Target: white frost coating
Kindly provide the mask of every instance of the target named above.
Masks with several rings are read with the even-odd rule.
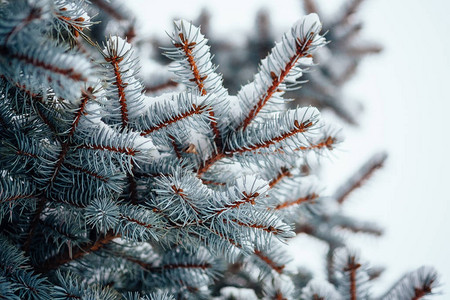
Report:
[[[228,95],[228,91],[223,86],[223,80],[222,75],[215,72],[216,68],[212,63],[211,59],[210,48],[207,44],[208,40],[201,33],[199,28],[184,20],[178,20],[174,22],[174,30],[171,36],[175,49],[167,49],[165,55],[175,61],[171,65],[171,71],[177,76],[177,80],[184,84],[192,90],[197,92],[202,95],[215,94],[214,106],[212,108],[217,118],[219,128],[224,129],[227,124],[226,119],[222,117],[227,115],[229,110],[226,99]]]
[[[117,56],[122,56],[126,54],[127,52],[131,50],[131,45],[127,41],[122,38],[118,36],[111,36],[109,40],[108,41],[108,45],[104,47],[103,52],[105,55],[110,56],[111,54],[110,50],[112,50],[107,46],[113,46],[113,47],[116,51]]]
[[[81,18],[85,19],[82,21],[83,23],[88,22],[89,22],[91,18],[90,17],[83,7],[83,1],[80,1],[80,3],[76,5],[75,3],[68,3],[65,1],[55,1],[55,4],[59,7],[60,3],[65,4],[60,6],[58,11],[56,12],[57,16],[63,14],[64,15],[68,14],[69,11],[71,19],[74,20],[81,17]],[[62,10],[65,7],[66,11]]]
[[[254,291],[255,290],[244,288],[239,288],[228,286],[230,287],[225,287],[220,290],[221,297],[217,299],[226,299],[247,300],[256,300],[258,299]]]
[[[132,121],[139,117],[147,109],[144,103],[143,86],[141,82],[136,76],[138,69],[137,60],[131,45],[125,40],[117,36],[111,36],[103,50],[105,61],[104,65],[107,70],[107,77],[109,78],[106,83],[106,94],[108,98],[107,104],[109,108],[109,112],[115,114],[117,120],[121,112],[121,102],[125,102],[128,121]],[[120,86],[123,90],[119,90],[119,80]]]
[[[263,114],[267,109],[266,104],[276,101],[282,96],[287,87],[286,83],[294,84],[303,74],[301,67],[304,66],[308,67],[313,65],[313,61],[311,56],[314,51],[325,44],[325,39],[319,34],[322,26],[318,17],[316,14],[310,14],[297,21],[289,31],[283,35],[281,42],[278,42],[267,57],[260,62],[259,71],[255,76],[253,82],[246,85],[239,91],[238,97],[243,108],[241,113],[236,120],[235,127],[242,126],[244,121],[251,121],[256,118],[260,110]]]
[[[294,110],[287,111],[291,116],[293,120],[297,120],[300,122],[315,121],[319,119],[320,117],[320,113],[318,109],[310,106],[311,107],[306,107]]]
[[[268,182],[253,174],[249,175],[247,175],[237,178],[235,183],[234,185],[237,190],[237,191],[242,193],[244,192],[248,194],[249,195],[253,194],[256,192],[260,194],[261,195],[267,192],[269,188],[268,183]]]
[[[302,289],[302,299],[313,299],[317,298],[328,299],[340,299],[341,297],[332,284],[327,281],[315,279],[313,279],[308,282],[307,286]]]

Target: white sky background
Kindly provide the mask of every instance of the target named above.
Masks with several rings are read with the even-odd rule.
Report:
[[[423,265],[434,265],[441,275],[441,290],[443,294],[432,299],[450,299],[450,197],[448,191],[450,183],[450,157],[448,153],[450,144],[450,98],[447,89],[450,85],[450,42],[448,38],[450,30],[450,2],[445,0],[366,0],[358,16],[365,22],[364,37],[376,41],[386,47],[381,55],[371,57],[362,64],[357,75],[348,86],[346,94],[353,98],[361,99],[366,107],[360,128],[353,129],[345,124],[344,131],[347,139],[333,155],[326,178],[333,188],[343,181],[375,151],[385,149],[389,152],[388,163],[363,188],[353,194],[346,204],[346,212],[363,220],[374,220],[385,228],[385,234],[382,238],[360,237],[353,238],[351,242],[372,265],[381,265],[387,268],[382,278],[374,284],[373,292],[377,295],[388,287],[405,272]],[[164,2],[133,0],[126,3],[147,17],[140,30],[163,37],[165,31],[171,31],[171,21],[174,16],[190,20],[198,17],[200,7],[208,7],[213,16],[211,23],[213,34],[239,36],[241,31],[248,32],[253,28],[257,9],[264,6],[270,9],[272,25],[281,32],[286,30],[300,17],[300,0],[263,0],[189,1],[173,0]],[[325,249],[310,239],[300,238],[294,242],[292,248],[298,262],[312,268],[320,275],[323,270]],[[341,4],[342,0],[318,0],[325,11],[332,11]]]

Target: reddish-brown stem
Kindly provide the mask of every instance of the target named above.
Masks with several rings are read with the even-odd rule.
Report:
[[[93,177],[103,182],[108,182],[108,178],[98,174],[92,171],[86,169],[82,167],[73,165],[71,164],[65,164],[66,167],[84,173]]]
[[[276,76],[275,73],[271,72],[272,82],[265,93],[260,97],[258,101],[255,105],[250,111],[240,126],[245,130],[247,127],[256,116],[266,104],[273,94],[279,90],[279,87],[289,73],[296,64],[299,59],[303,57],[308,55],[309,48],[313,40],[309,37],[303,44],[297,38],[297,43],[296,52],[289,60],[286,64],[284,68],[281,72],[279,76]]]
[[[431,293],[431,286],[425,285],[420,288],[414,288],[414,295],[412,299],[410,300],[418,300],[430,293]]]
[[[272,226],[266,226],[268,225],[254,223],[250,224],[242,222],[236,219],[232,219],[231,221],[241,226],[257,229],[260,229],[269,233],[276,235],[282,232],[282,231]],[[223,219],[223,222],[225,223],[229,222],[225,219]]]
[[[284,209],[291,206],[296,205],[307,202],[310,202],[318,198],[318,195],[314,193],[311,194],[304,197],[301,197],[295,200],[291,201],[287,201],[277,205],[274,209],[277,210]]]
[[[350,290],[350,299],[353,300],[357,300],[356,281],[356,275],[357,269],[361,267],[361,264],[357,263],[354,256],[352,256],[346,267],[345,266],[344,271],[349,272]]]
[[[32,198],[37,197],[33,194],[20,194],[18,195],[12,196],[4,199],[0,201],[0,203],[13,202],[17,200],[22,199]]]
[[[197,208],[191,203],[189,198],[187,196],[182,188],[177,187],[174,185],[171,186],[171,187],[174,192],[179,196],[198,214],[199,212]]]
[[[259,195],[259,193],[255,192],[255,193],[248,195],[245,191],[242,193],[244,196],[244,198],[227,205],[222,209],[216,212],[217,215],[229,209],[235,209],[242,205],[242,204],[249,203],[253,205],[255,204],[255,201],[256,199]]]
[[[93,93],[93,89],[92,87],[88,87],[87,91],[82,91],[82,96],[80,106],[76,112],[75,117],[69,132],[69,137],[72,137],[75,132],[76,129],[79,124],[81,117],[86,114],[85,110],[87,102],[91,99],[95,99],[95,96],[91,93]]]
[[[205,88],[204,82],[207,78],[207,75],[201,75],[195,60],[192,50],[196,44],[195,42],[189,42],[181,32],[179,35],[181,42],[173,45],[176,47],[182,49],[186,57],[192,71],[194,78],[191,79],[191,81],[195,82],[201,95],[204,96],[208,94]],[[210,124],[215,137],[214,139],[219,152],[223,151],[222,150],[222,142],[220,132],[218,128],[217,122],[215,119],[215,114],[212,108],[208,108],[211,119]]]
[[[148,229],[153,228],[153,225],[151,224],[146,223],[131,217],[120,214],[121,218],[128,220],[128,221],[136,224],[140,226],[144,227]]]
[[[198,106],[194,104],[192,104],[192,108],[180,114],[179,114],[171,119],[167,120],[160,124],[147,129],[141,133],[141,136],[144,136],[168,126],[181,120],[191,116],[200,114],[204,112],[206,108],[206,106]]]
[[[6,35],[4,44],[6,45],[11,36],[15,33],[19,31],[29,24],[34,20],[39,19],[41,16],[42,9],[38,7],[33,7],[26,18],[16,26]]]
[[[283,269],[285,268],[285,265],[281,265],[281,266],[278,265],[271,259],[263,253],[260,251],[255,249],[254,251],[255,255],[265,262],[268,265],[274,270],[278,273],[281,274],[283,273]]]
[[[235,153],[242,153],[267,148],[286,139],[295,135],[296,134],[306,132],[308,128],[312,126],[313,124],[314,123],[309,120],[308,120],[299,124],[297,120],[295,122],[295,128],[291,130],[269,140],[264,141],[260,143],[256,143],[250,146],[240,149],[233,150],[230,152]]]
[[[76,22],[82,22],[86,20],[82,17],[79,17],[75,19],[70,19],[72,18],[57,13],[57,18],[66,24],[71,30],[72,34],[76,37],[78,37],[80,32],[83,30],[83,27],[74,24],[73,21]],[[66,11],[68,9],[64,7],[60,10],[62,11]]]
[[[117,87],[118,98],[120,107],[121,109],[122,129],[126,127],[129,121],[128,116],[127,100],[125,93],[125,89],[128,84],[123,81],[122,76],[119,64],[123,59],[125,57],[121,56],[114,55],[110,57],[105,57],[105,60],[110,63],[113,67],[114,72],[115,80],[113,84]]]
[[[364,184],[372,175],[375,171],[383,167],[385,161],[387,157],[386,154],[372,158],[366,163],[349,179],[347,183],[339,188],[335,195],[337,203],[342,204],[352,192]]]
[[[42,273],[47,273],[48,271],[56,269],[60,266],[80,258],[86,255],[100,250],[114,239],[120,237],[120,235],[115,234],[112,232],[108,232],[107,234],[100,238],[95,241],[91,241],[83,244],[79,246],[80,247],[71,251],[66,250],[55,256],[48,259],[39,266],[37,270]]]
[[[0,54],[3,55],[9,56],[10,58],[19,60],[36,67],[44,69],[53,73],[60,74],[65,76],[75,81],[81,81],[86,82],[87,78],[82,75],[81,73],[77,72],[72,68],[60,68],[58,67],[32,57],[27,56],[26,54],[22,54],[12,53],[6,47],[0,46]]]
[[[206,180],[201,178],[201,182],[202,180],[203,184],[208,185],[225,186],[227,184],[223,182],[218,182],[210,180]]]
[[[17,150],[16,153],[18,155],[30,157],[35,158],[39,157],[35,154],[26,152],[25,151]]]
[[[287,177],[291,177],[292,175],[288,169],[284,167],[282,167],[277,177],[273,179],[269,182],[269,187],[272,188],[277,184],[284,178]]]
[[[83,99],[80,104],[80,106],[76,113],[75,112],[74,120],[67,136],[67,140],[61,144],[61,149],[54,169],[53,174],[47,183],[47,187],[51,187],[64,162],[66,156],[69,151],[72,144],[72,137],[79,122],[79,117],[84,111],[86,105],[91,96],[91,92],[94,90],[88,88],[87,92],[83,92]],[[38,223],[41,214],[45,207],[47,200],[45,197],[41,197],[37,205],[37,208],[30,225],[30,229],[26,241],[24,242],[23,249],[28,252],[30,244],[34,234],[35,228]]]
[[[170,139],[175,152],[177,158],[180,159],[182,158],[180,150],[174,136],[170,135],[168,135],[169,139]]]
[[[166,82],[155,86],[146,86],[144,90],[145,92],[154,93],[163,90],[167,88],[174,87],[178,86],[178,83],[171,80],[170,80]]]
[[[218,153],[217,153],[204,162],[202,167],[197,171],[198,176],[200,176],[208,170],[212,165],[218,161],[223,158],[232,156],[232,154],[227,154],[220,152]]]
[[[324,140],[316,144],[311,145],[307,146],[302,146],[294,150],[300,150],[305,151],[309,150],[318,149],[327,148],[331,150],[335,141],[335,139],[330,136]]]
[[[105,145],[89,145],[85,144],[77,147],[77,149],[81,149],[100,150],[112,152],[121,153],[133,156],[140,151],[127,147],[125,148],[121,147],[117,147]]]
[[[251,151],[255,151],[261,149],[267,148],[286,139],[295,135],[296,134],[306,132],[308,128],[312,126],[314,122],[307,120],[304,122],[300,123],[296,120],[295,120],[293,129],[280,135],[268,140],[248,146],[244,148],[231,150],[225,153],[221,152],[217,153],[207,160],[203,165],[197,172],[198,176],[200,176],[204,173],[215,163],[221,159],[226,157],[230,157],[237,153],[240,154]]]
[[[287,298],[285,298],[281,291],[278,290],[274,296],[274,298],[272,299],[277,300],[287,300]]]

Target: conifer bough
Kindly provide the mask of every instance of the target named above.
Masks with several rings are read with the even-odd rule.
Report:
[[[190,299],[215,297],[219,299],[259,297],[270,299],[368,299],[371,273],[356,254],[346,249],[336,240],[335,266],[331,270],[330,282],[298,281],[305,273],[289,270],[285,243],[301,231],[321,237],[325,225],[370,232],[373,227],[330,212],[327,206],[331,200],[322,196],[318,178],[307,171],[307,157],[332,150],[341,140],[339,131],[322,121],[318,110],[312,107],[286,109],[283,92],[298,86],[305,70],[312,68],[315,50],[326,45],[318,15],[312,14],[301,18],[262,61],[253,81],[244,86],[236,96],[229,95],[212,61],[207,40],[196,26],[183,20],[175,21],[171,48],[165,49],[165,55],[173,60],[171,67],[175,80],[182,88],[157,96],[147,94],[138,76],[138,61],[133,46],[120,36],[110,36],[102,46],[92,41],[87,31],[93,24],[90,17],[95,7],[105,10],[114,18],[114,4],[104,1],[22,0],[1,2],[0,11],[0,299]],[[406,276],[384,297],[388,299],[417,299],[433,292],[437,279],[434,269],[423,268]]]

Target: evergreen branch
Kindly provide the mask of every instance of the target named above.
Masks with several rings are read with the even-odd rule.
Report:
[[[245,130],[249,126],[251,122],[261,110],[274,93],[278,91],[279,86],[295,65],[299,58],[303,57],[308,50],[312,42],[312,39],[309,39],[305,45],[298,44],[297,49],[298,53],[291,57],[290,61],[286,64],[285,68],[281,72],[278,77],[274,72],[271,72],[272,82],[268,89],[255,105],[250,111],[245,119],[243,120],[242,127]]]
[[[270,150],[271,146],[276,146],[280,147],[281,143],[297,136],[305,133],[312,129],[313,125],[317,124],[317,115],[314,109],[305,108],[304,109],[289,111],[285,114],[281,115],[274,121],[269,121],[261,125],[252,128],[246,131],[239,130],[230,137],[231,142],[227,146],[227,150],[225,153],[221,152],[215,154],[205,161],[202,166],[198,169],[197,174],[200,176],[207,171],[218,161],[227,157],[231,157],[236,154],[244,154],[250,152],[256,152],[263,149],[272,152],[277,151],[276,149]],[[284,130],[280,132],[274,132],[273,128],[279,127],[282,126]],[[263,138],[259,137],[263,134]]]
[[[52,175],[47,182],[46,186],[51,188],[55,179],[61,168],[64,162],[66,156],[70,149],[72,145],[72,137],[78,124],[80,117],[85,108],[87,102],[90,97],[91,90],[88,89],[87,93],[85,93],[78,110],[75,114],[73,119],[72,126],[68,133],[67,140],[63,143],[53,170]],[[26,240],[22,248],[27,252],[29,251],[29,247],[34,234],[35,228],[46,205],[48,198],[41,196],[37,206],[37,209],[34,214]]]
[[[369,277],[366,270],[367,267],[360,262],[358,255],[344,248],[340,248],[335,251],[335,261],[336,261],[334,270],[336,275],[333,277],[336,281],[338,289],[343,298],[354,300],[367,298],[369,293],[368,288]]]
[[[377,169],[383,167],[384,163],[387,158],[387,154],[383,152],[377,153],[370,158],[366,163],[362,165],[356,173],[349,178],[345,184],[340,186],[335,193],[334,198],[336,199],[337,203],[342,204],[353,191],[358,188],[362,186],[372,175]]]
[[[135,156],[138,152],[139,154],[139,150],[128,147],[116,147],[107,145],[93,144],[83,144],[78,146],[77,145],[77,149],[81,149],[98,150],[106,151],[116,153],[127,154],[125,155]]]
[[[152,86],[145,86],[145,87],[144,91],[147,93],[155,93],[168,88],[177,87],[178,85],[178,83],[174,81],[170,80],[166,82],[158,85]]]
[[[16,195],[1,199],[0,202],[1,203],[13,202],[20,199],[25,199],[32,198],[36,197],[35,194],[18,194]]]
[[[0,46],[0,54],[10,58],[18,60],[28,65],[32,65],[38,68],[41,68],[52,73],[59,74],[71,79],[74,81],[78,81],[87,82],[88,78],[84,76],[81,72],[77,72],[73,67],[63,68],[57,67],[56,64],[52,64],[48,63],[43,60],[40,60],[25,53],[14,53],[4,46]]]
[[[225,129],[224,124],[218,124],[219,119],[221,122],[223,116],[227,115],[228,108],[225,104],[225,98],[229,93],[223,88],[222,83],[223,79],[220,75],[214,72],[216,68],[212,63],[207,41],[201,33],[199,29],[191,24],[187,30],[184,21],[175,21],[175,31],[172,37],[172,42],[176,50],[167,52],[166,56],[176,61],[180,70],[173,69],[181,82],[185,83],[190,87],[198,90],[199,94],[203,96],[214,94],[216,98],[215,105],[207,109],[210,117],[210,125],[214,135],[214,142],[218,152],[222,152],[223,145],[222,142],[222,130]]]
[[[27,7],[28,12],[27,12],[23,15],[19,17],[20,21],[10,28],[9,32],[5,33],[1,34],[4,35],[4,40],[2,44],[7,45],[11,37],[22,30],[28,25],[34,21],[39,19],[43,16],[43,11],[42,7],[34,6],[36,7]],[[23,14],[23,11],[19,12]],[[5,23],[9,25],[6,21]],[[12,20],[7,20],[10,21]]]
[[[211,167],[218,161],[226,157],[230,157],[233,155],[229,154],[226,154],[222,152],[218,152],[218,153],[212,156],[203,163],[201,167],[197,170],[197,173],[199,177],[203,174],[208,171],[210,167]]]
[[[141,136],[145,136],[156,131],[166,127],[170,125],[180,121],[188,117],[196,115],[200,115],[204,113],[207,109],[208,108],[204,105],[200,105],[192,104],[192,107],[191,107],[183,112],[175,116],[172,116],[172,118],[165,120],[164,120],[157,125],[149,128],[141,132]]]
[[[203,183],[203,184],[208,185],[223,186],[227,185],[226,184],[225,182],[219,182],[211,180],[207,180],[202,178],[200,178]]]
[[[180,159],[182,158],[180,149],[179,148],[176,140],[174,136],[172,135],[168,135],[169,139],[170,139],[174,150],[177,158]]]
[[[351,300],[357,300],[356,283],[356,273],[357,269],[361,267],[361,264],[357,263],[354,256],[351,256],[348,261],[347,265],[344,269],[345,272],[348,272],[349,276],[350,289],[349,293],[350,297]]]
[[[207,94],[207,90],[205,89],[204,82],[208,75],[201,76],[192,52],[193,47],[196,45],[196,42],[190,42],[184,37],[183,33],[179,33],[179,38],[180,36],[181,43],[175,43],[174,46],[182,49],[184,52],[193,74],[194,78],[190,79],[196,84],[201,95],[204,96]],[[211,126],[215,136],[215,141],[218,148],[221,149],[222,145],[220,133],[217,127],[217,123],[214,119],[215,115],[213,109],[208,109],[211,120]]]
[[[292,175],[290,171],[285,167],[281,167],[280,171],[277,176],[276,178],[272,179],[269,183],[269,187],[272,188],[280,182],[283,178],[287,177],[291,177]]]
[[[336,139],[330,136],[329,136],[324,139],[323,140],[309,146],[302,146],[296,149],[296,150],[307,151],[312,150],[316,150],[326,148],[330,150],[332,150],[334,143],[335,145]]]
[[[255,204],[255,200],[261,195],[257,192],[256,192],[249,194],[245,191],[241,193],[245,196],[241,199],[233,202],[224,206],[225,207],[221,209],[216,212],[215,214],[218,215],[228,210],[233,209],[239,208],[242,204],[249,203],[253,205]]]
[[[312,202],[320,196],[312,192],[312,194],[308,195],[304,197],[301,197],[295,200],[290,201],[286,201],[279,204],[273,209],[277,210],[281,210],[289,207],[294,205],[298,205],[303,203]]]
[[[79,259],[88,254],[96,252],[100,250],[108,244],[114,239],[121,236],[110,231],[95,241],[90,241],[79,246],[79,248],[70,251],[68,250],[61,252],[55,256],[49,258],[40,265],[36,267],[37,271],[41,273],[47,273],[52,270],[56,269],[61,266],[65,264],[69,263],[75,260]]]
[[[93,93],[94,89],[92,87],[88,87],[86,91],[82,90],[82,96],[80,104],[75,114],[72,125],[69,131],[68,136],[69,138],[73,136],[77,127],[78,126],[82,116],[87,114],[86,110],[86,106],[89,100],[97,98],[93,95]]]
[[[56,8],[52,11],[57,22],[56,26],[58,32],[61,27],[68,31],[70,35],[76,39],[81,34],[85,38],[92,44],[89,38],[83,33],[83,29],[87,28],[92,25],[92,23],[85,9],[83,2],[77,3],[68,3],[64,1],[58,3]]]
[[[395,283],[393,287],[380,298],[384,300],[405,299],[417,300],[422,298],[426,296],[435,294],[435,290],[439,283],[439,279],[437,274],[434,268],[428,267],[422,267],[414,271],[406,274],[405,274],[399,281]]]
[[[284,92],[285,86],[281,86],[285,81],[294,82],[298,77],[302,76],[302,71],[299,66],[300,62],[312,57],[312,51],[319,47],[324,45],[323,38],[318,34],[321,29],[321,25],[317,15],[312,14],[297,22],[293,27],[290,32],[284,34],[281,44],[276,45],[271,52],[261,63],[259,67],[259,72],[255,77],[254,81],[243,87],[238,94],[238,99],[243,102],[246,111],[243,111],[237,128],[245,130],[261,111],[275,94],[279,94]]]
[[[199,71],[192,52],[193,47],[196,45],[196,42],[190,42],[184,37],[183,33],[179,33],[179,37],[181,41],[181,43],[175,43],[174,46],[183,50],[186,56],[188,62],[192,71],[194,78],[190,79],[197,85],[199,91],[203,96],[207,94],[207,92],[205,89],[204,85],[204,81],[207,77],[207,75],[201,76],[200,75]]]
[[[71,169],[79,171],[95,178],[106,183],[107,183],[109,179],[106,177],[95,172],[89,170],[82,167],[77,166],[70,164],[64,164],[66,167]]]
[[[248,224],[244,222],[240,221],[236,219],[231,219],[231,222],[233,222],[241,226],[242,226],[255,229],[259,229],[271,234],[277,235],[284,232],[284,230],[275,228],[275,227],[271,225],[267,226],[266,224],[262,224],[254,223]],[[228,222],[227,219],[223,219],[223,222],[226,223]]]
[[[127,127],[129,120],[128,115],[127,100],[125,96],[125,92],[124,92],[126,85],[123,81],[121,71],[119,65],[119,63],[123,60],[124,56],[117,56],[117,52],[111,56],[105,58],[105,60],[111,64],[114,72],[115,80],[113,84],[117,87],[118,98],[121,110],[122,128]]]
[[[260,259],[265,262],[268,266],[275,271],[280,274],[283,274],[283,271],[285,267],[285,265],[278,265],[269,257],[262,252],[262,251],[255,249],[254,252],[255,255]]]

